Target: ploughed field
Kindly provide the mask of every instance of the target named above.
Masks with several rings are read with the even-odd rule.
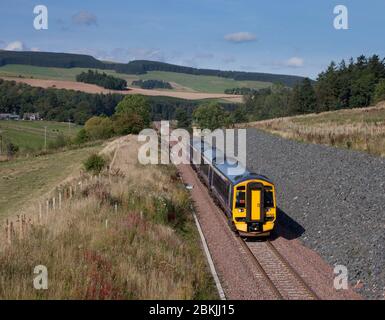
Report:
[[[5,80],[18,82],[27,84],[34,87],[51,88],[81,91],[88,93],[97,94],[102,93],[106,94],[110,93],[127,94],[139,94],[147,96],[164,96],[177,98],[191,100],[214,99],[221,99],[236,103],[242,102],[242,95],[233,95],[221,93],[214,93],[194,92],[170,90],[160,90],[162,89],[155,90],[135,88],[131,88],[123,91],[106,89],[96,85],[74,81],[62,80],[55,80],[22,78],[2,77]]]
[[[283,217],[283,223],[293,228],[305,245],[315,250],[331,265],[346,265],[350,283],[360,293],[368,298],[384,299],[385,283],[385,159],[360,152],[335,148],[329,146],[297,142],[255,129],[249,128],[247,134],[247,164],[251,171],[267,175],[276,183],[278,205],[284,213],[297,223]]]
[[[238,81],[233,79],[215,76],[199,75],[172,72],[158,71],[150,71],[142,75],[127,74],[119,73],[113,70],[97,70],[112,76],[125,79],[130,87],[132,82],[139,79],[146,80],[159,80],[166,81],[171,83],[175,91],[210,93],[223,94],[224,90],[241,87],[245,87],[257,89],[267,88],[272,85],[270,82],[258,81]],[[87,68],[61,68],[43,67],[23,65],[5,65],[0,68],[0,77],[6,77],[32,79],[72,81],[76,81],[76,76],[82,72],[90,70]]]

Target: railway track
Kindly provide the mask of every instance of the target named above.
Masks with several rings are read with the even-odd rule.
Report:
[[[298,273],[279,252],[270,241],[248,241],[238,238],[241,245],[245,251],[250,257],[254,263],[266,280],[266,282],[270,287],[277,299],[294,300],[318,300],[319,298],[315,292],[310,288]]]
[[[238,236],[234,236],[239,242],[244,251],[249,257],[271,290],[274,296],[280,300],[318,300],[320,299],[316,293],[312,290],[298,273],[279,252],[269,240],[263,241],[247,241]],[[227,225],[226,217],[222,209],[213,203],[212,204],[217,210],[226,225]],[[207,190],[202,182],[197,175],[199,182],[198,187],[203,190]],[[234,235],[234,234],[229,228],[229,232]]]

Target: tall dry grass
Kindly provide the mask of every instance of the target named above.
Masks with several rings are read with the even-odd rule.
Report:
[[[276,134],[285,138],[293,139],[299,141],[322,144],[362,151],[378,156],[385,156],[385,103],[381,103],[374,107],[346,110],[299,116],[282,118],[250,123],[247,126],[261,129]]]
[[[188,194],[178,178],[174,167],[143,166],[136,163],[136,144],[134,136],[116,140],[103,151],[112,161],[110,167],[97,179],[89,180],[73,198],[62,202],[62,208],[51,211],[29,227],[22,238],[13,237],[11,246],[7,244],[4,233],[0,232],[0,299],[205,299],[216,298],[215,290],[199,245],[199,239],[190,214],[191,203]],[[48,270],[48,290],[37,290],[33,288],[34,267],[38,265],[45,265]],[[38,209],[30,208],[27,214],[31,217],[38,215]]]

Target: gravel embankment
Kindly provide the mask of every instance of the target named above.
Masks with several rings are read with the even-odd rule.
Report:
[[[274,181],[277,188],[278,204],[282,211],[301,226],[304,230],[294,223],[293,227],[298,231],[298,235],[305,245],[315,250],[331,265],[342,264],[348,268],[350,283],[356,286],[358,292],[368,298],[383,299],[385,290],[385,159],[373,157],[363,153],[338,149],[332,147],[295,142],[253,129],[248,129],[247,142],[248,153],[247,164],[250,170],[266,175]],[[286,217],[282,223],[292,223]]]

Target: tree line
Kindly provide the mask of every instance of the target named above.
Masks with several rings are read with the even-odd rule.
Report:
[[[93,116],[98,116],[102,115],[109,116],[113,115],[118,104],[123,100],[125,96],[121,94],[92,94],[79,91],[51,88],[44,89],[44,88],[33,87],[26,84],[0,79],[0,113],[13,113],[21,116],[25,113],[33,113],[38,112],[44,120],[64,122],[70,121],[82,125]],[[171,97],[154,96],[147,98],[151,110],[150,111],[151,121],[168,120],[175,119],[177,110],[183,108],[187,113],[189,119],[192,119],[192,113],[202,101],[191,100],[187,100]],[[228,103],[222,103],[224,110],[231,111],[236,108],[236,104]]]
[[[258,92],[258,90],[253,88],[243,87],[239,87],[241,88],[229,88],[224,90],[225,95],[226,94],[239,95],[248,95],[253,94],[257,92]]]
[[[76,76],[76,81],[81,82],[97,85],[107,89],[114,90],[124,90],[127,88],[127,84],[126,80],[109,75],[103,72],[104,73],[99,73],[96,69],[95,71],[91,70],[88,70],[88,72],[83,72]]]
[[[117,106],[114,114],[110,117],[104,116],[93,116],[85,123],[84,128],[80,130],[75,140],[77,144],[92,140],[106,139],[115,136],[131,134],[137,134],[142,130],[150,127],[151,117],[151,100],[147,97],[140,95],[128,95]],[[227,108],[219,102],[210,101],[208,102],[200,102],[191,114],[186,106],[180,106],[175,109],[175,118],[178,128],[184,128],[189,129],[194,125],[212,130],[224,127],[231,127],[236,123],[246,121],[244,106],[242,105],[233,106],[233,108]]]
[[[378,55],[374,55],[368,58],[362,55],[355,60],[351,59],[346,63],[343,59],[338,65],[334,62],[331,62],[327,69],[319,74],[316,83],[307,78],[295,85],[293,89],[288,88],[281,84],[275,84],[271,88],[259,90],[250,94],[245,95],[245,104],[249,120],[259,120],[278,117],[337,110],[342,109],[361,107],[365,107],[377,102],[385,99],[385,59],[381,60]]]
[[[133,74],[144,74],[150,71],[161,71],[199,75],[214,76],[233,79],[237,81],[247,80],[252,81],[258,81],[275,83],[279,82],[291,87],[303,79],[301,76],[285,75],[242,71],[225,71],[213,69],[204,69],[182,66],[162,62],[142,60],[137,60],[124,64],[115,64],[114,68],[117,72]]]
[[[132,82],[132,85],[135,86],[139,87],[143,89],[172,89],[172,87],[170,83],[165,81],[159,80],[155,80],[149,79],[151,80],[136,80]]]
[[[87,120],[84,126],[84,128],[79,131],[75,140],[76,143],[83,143],[91,140],[107,139],[113,136],[117,136],[131,134],[137,134],[142,130],[150,127],[151,117],[151,106],[149,101],[146,97],[139,95],[127,95],[117,105],[114,113],[110,118],[104,115],[98,116],[94,116]]]

